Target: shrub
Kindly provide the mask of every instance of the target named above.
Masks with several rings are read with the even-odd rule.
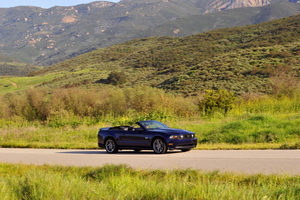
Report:
[[[26,91],[26,100],[27,102],[26,107],[23,114],[25,115],[28,120],[46,120],[49,115],[48,103],[47,98],[48,94],[48,90],[44,88],[40,88],[36,89],[30,89]]]
[[[181,117],[193,117],[198,113],[197,106],[194,102],[192,97],[186,98],[171,94],[166,94],[163,90],[149,87],[142,86],[133,88],[106,88],[98,90],[89,90],[77,88],[64,88],[52,90],[42,88],[34,89],[30,89],[23,94],[11,93],[6,94],[0,101],[0,113],[0,117],[10,118],[8,117],[18,116],[27,120],[32,121],[36,120],[41,121],[46,121],[63,118],[67,116],[82,117],[80,118],[88,117],[98,119],[108,116],[114,118],[127,116],[132,119],[139,118],[145,118],[172,119],[176,116]]]
[[[0,96],[0,118],[8,117],[6,116],[7,114],[6,115],[7,110],[5,102],[4,104],[3,96]]]
[[[233,108],[233,104],[235,100],[235,98],[233,92],[225,90],[207,90],[203,96],[203,99],[199,101],[199,109],[206,115],[210,115],[214,113],[215,112],[221,112],[225,115]]]
[[[294,76],[295,75],[291,75],[283,73],[277,73],[279,74],[275,75],[270,78],[271,83],[272,93],[277,98],[285,96],[292,98],[293,97],[297,94],[299,87],[299,78]]]
[[[123,72],[111,72],[108,77],[107,80],[108,83],[111,84],[116,85],[120,85],[126,83],[127,79],[127,77],[125,73]]]
[[[257,143],[275,143],[279,141],[280,139],[278,138],[278,134],[270,130],[264,130],[266,131],[262,131],[254,133],[251,135],[254,139],[254,142]]]
[[[21,95],[13,93],[7,93],[4,97],[4,103],[6,103],[8,110],[7,114],[9,118],[10,117],[15,116],[20,116],[25,118],[24,114],[25,108],[27,104],[26,98],[24,98],[24,95]]]
[[[67,89],[59,89],[54,91],[50,98],[51,105],[50,106],[52,111],[59,112],[63,110],[67,110],[66,111],[82,117],[85,116],[94,116],[94,110],[97,110],[99,100],[101,100],[96,92],[92,90],[84,90],[76,88],[71,88]]]
[[[300,149],[300,142],[296,142],[295,144],[284,144],[279,147],[281,149]]]

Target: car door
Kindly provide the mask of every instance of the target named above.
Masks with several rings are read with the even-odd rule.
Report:
[[[145,147],[150,146],[151,136],[147,131],[141,129],[137,129],[139,130],[125,131],[121,136],[120,134],[120,138],[122,145],[122,146],[135,147]]]

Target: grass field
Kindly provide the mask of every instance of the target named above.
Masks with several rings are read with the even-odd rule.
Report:
[[[300,148],[300,127],[299,129],[300,120],[298,113],[287,115],[253,115],[242,118],[232,118],[189,121],[166,121],[165,123],[171,127],[189,130],[195,132],[198,139],[198,145],[196,149],[278,149],[282,148],[287,149],[296,149]],[[96,122],[89,118],[84,119],[72,117],[72,119],[62,118],[61,120],[50,121],[44,125],[37,122],[29,122],[18,118],[14,121],[0,120],[0,147],[42,148],[55,148],[92,149],[97,148],[97,133],[100,128],[115,125],[106,121],[100,121]],[[115,123],[122,123],[117,118]]]
[[[300,176],[278,175],[266,175],[258,174],[252,175],[232,173],[220,173],[219,171],[203,172],[199,170],[184,169],[182,170],[144,170],[134,169],[126,165],[105,165],[101,167],[83,167],[43,166],[26,165],[20,164],[14,165],[2,163],[0,166],[0,195],[2,199],[10,200],[19,199],[41,199],[45,200],[49,199],[106,199],[146,199],[212,199],[235,199],[240,200],[267,199],[271,200],[274,199],[296,200],[300,198]]]
[[[34,87],[50,80],[53,80],[55,76],[59,76],[60,75],[47,74],[46,76],[32,77],[0,77],[0,85],[1,91],[0,89],[0,94],[5,94],[9,92],[13,92],[24,91],[31,88],[35,88]]]

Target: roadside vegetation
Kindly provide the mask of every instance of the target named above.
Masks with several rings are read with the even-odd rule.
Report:
[[[38,88],[28,90],[24,93],[10,93],[0,96],[0,147],[54,148],[77,148],[86,149],[97,148],[96,134],[99,128],[115,125],[131,125],[140,120],[156,120],[164,122],[171,127],[185,129],[195,132],[199,143],[197,149],[300,149],[300,143],[300,97],[298,91],[289,96],[273,96],[250,94],[238,97],[226,90],[210,91],[196,97],[184,97],[174,94],[166,93],[162,90],[148,87],[138,87],[134,88],[108,88],[100,90],[87,90],[75,88],[61,89]]]
[[[295,200],[300,198],[300,187],[299,176],[281,175],[244,174],[232,173],[220,173],[219,171],[203,172],[199,170],[187,169],[163,170],[144,170],[134,169],[126,165],[105,165],[101,167],[84,167],[50,166],[46,165],[42,166],[26,165],[22,164],[14,165],[2,163],[0,166],[0,196],[4,199],[10,200],[17,199],[121,199],[225,199],[241,199],[245,200],[262,199],[278,199]]]

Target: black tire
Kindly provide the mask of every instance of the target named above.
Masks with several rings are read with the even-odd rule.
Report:
[[[154,152],[158,154],[162,154],[166,153],[167,149],[167,148],[166,144],[162,138],[157,138],[153,141],[152,146],[152,148]]]
[[[107,153],[112,153],[110,154],[115,153],[119,152],[118,151],[118,148],[116,143],[115,140],[114,140],[110,138],[106,140],[105,143],[105,148]]]
[[[181,149],[182,152],[186,152],[192,150],[190,149]]]

